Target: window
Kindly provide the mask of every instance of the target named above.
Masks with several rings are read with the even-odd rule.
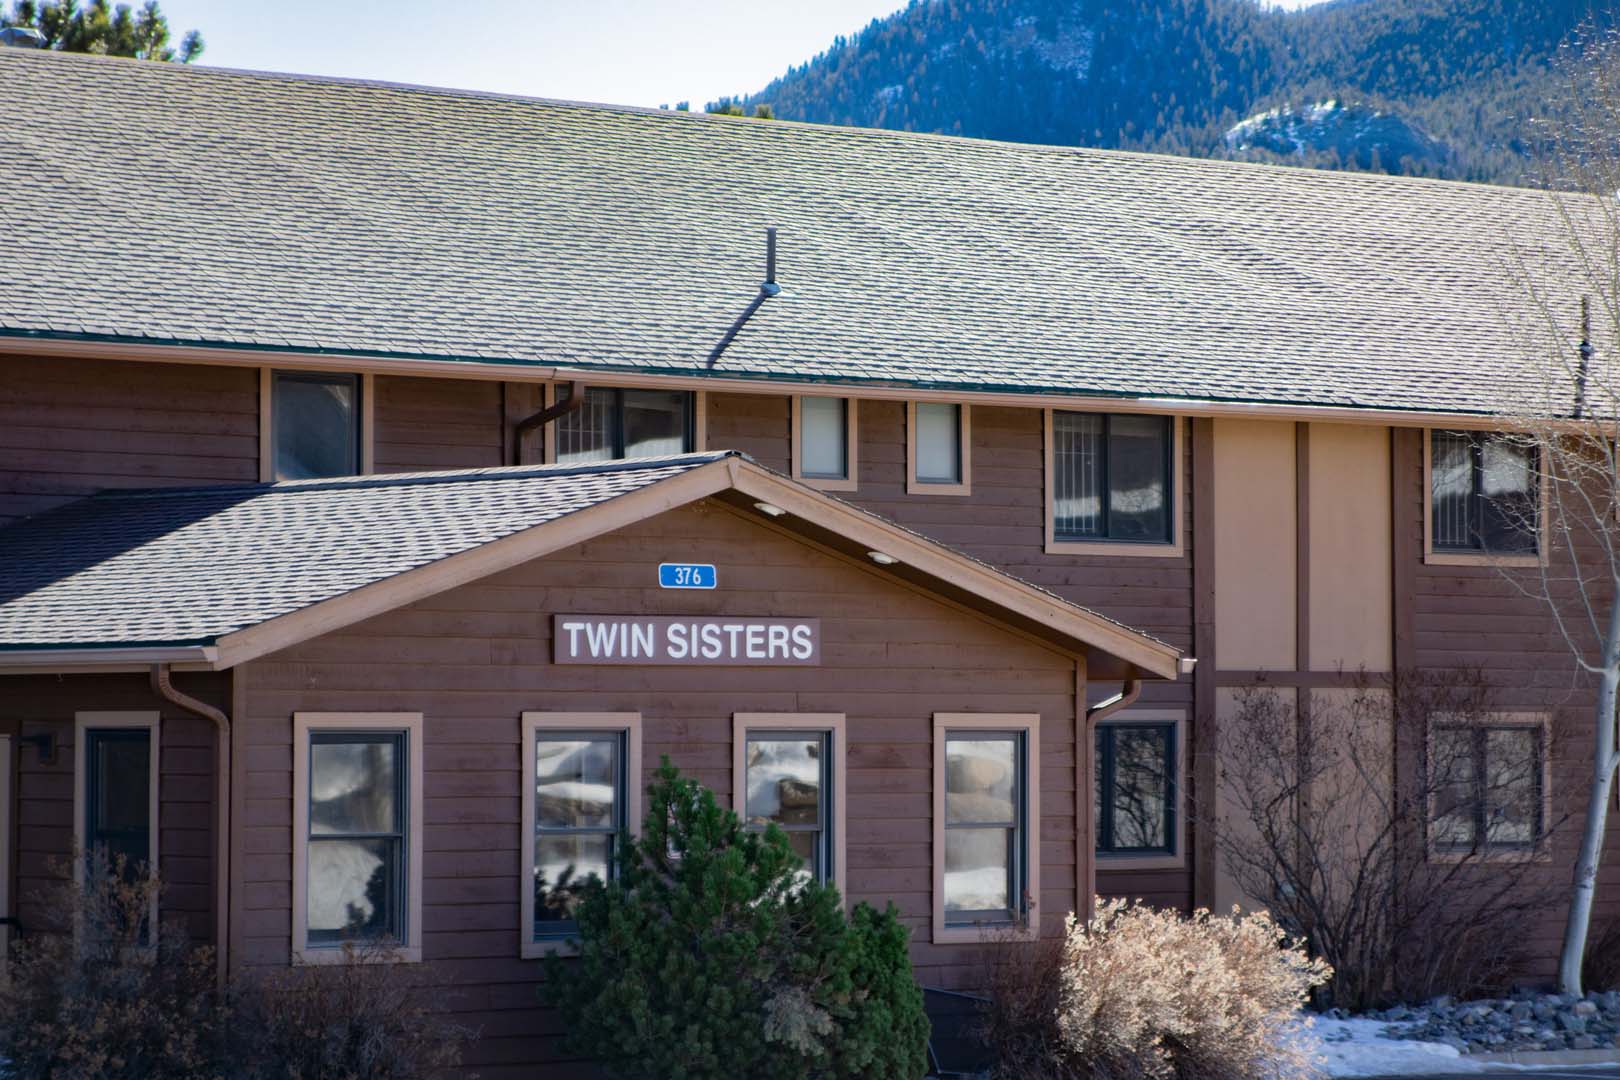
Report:
[[[984,927],[1009,927],[1035,934],[1035,913],[1030,904],[1039,892],[1036,845],[1038,796],[1034,751],[1038,744],[1036,716],[998,716],[971,714],[937,714],[935,721],[935,942],[974,941]]]
[[[145,712],[123,713],[80,713],[76,718],[76,774],[78,797],[75,808],[75,836],[79,849],[88,856],[106,857],[109,870],[121,855],[126,876],[134,877],[140,869],[155,873],[158,862],[158,714]]]
[[[1540,495],[1539,470],[1535,448],[1497,433],[1432,431],[1430,435],[1430,548],[1433,553],[1532,555],[1536,554]]]
[[[361,420],[361,381],[358,375],[280,371],[266,374],[270,384],[270,429],[269,475],[263,479],[284,480],[349,476],[363,471]]]
[[[1105,859],[1129,859],[1132,868],[1180,865],[1179,800],[1182,786],[1181,757],[1183,718],[1178,714],[1135,711],[1102,722],[1096,727],[1094,751],[1094,807],[1095,851]]]
[[[1063,542],[1170,544],[1174,519],[1173,485],[1173,418],[1161,416],[1066,412],[1054,410],[1050,417],[1050,491],[1053,541]]]
[[[806,876],[822,882],[838,884],[842,876],[843,828],[843,741],[844,719],[843,714],[737,714],[734,718],[734,806],[747,827],[763,831],[772,822],[785,832],[792,847],[804,861]]]
[[[295,714],[294,956],[303,963],[341,960],[345,942],[381,941],[392,943],[406,960],[420,960],[422,855],[422,739],[420,714]]]
[[[680,391],[588,387],[584,406],[559,417],[554,424],[555,462],[574,463],[672,455],[695,450],[696,410],[695,393]],[[561,400],[567,400],[571,391],[567,386],[560,388]]]
[[[522,925],[520,956],[534,957],[571,948],[570,940],[578,930],[573,918],[581,884],[589,879],[610,880],[616,873],[621,837],[631,834],[640,822],[640,719],[637,713],[589,714],[527,712],[522,719],[526,766],[522,806],[524,824],[522,853],[529,877],[520,901]]]
[[[793,398],[793,435],[792,468],[794,478],[825,490],[856,490],[857,441],[856,436],[856,400],[848,398],[802,396]]]
[[[1499,724],[1435,726],[1430,741],[1431,787],[1434,795],[1430,839],[1435,851],[1442,854],[1481,854],[1509,851],[1532,851],[1540,842],[1545,830],[1545,727],[1539,720]]]
[[[970,447],[968,406],[929,402],[913,402],[908,405],[908,456],[909,460],[908,493],[969,495],[970,489]]]

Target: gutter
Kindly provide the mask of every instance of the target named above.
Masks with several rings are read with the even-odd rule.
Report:
[[[0,649],[0,673],[21,674],[39,671],[50,673],[66,670],[85,671],[142,671],[151,665],[178,666],[183,670],[211,670],[217,667],[218,649],[214,646],[155,646],[94,646]]]
[[[1121,692],[1086,710],[1085,716],[1088,730],[1100,721],[1121,710],[1127,708],[1138,700],[1143,688],[1143,680],[1139,677],[1127,680],[1124,684]]]
[[[171,670],[167,664],[155,663],[150,666],[150,686],[155,695],[185,711],[212,721],[216,734],[216,873],[215,922],[217,981],[222,989],[225,985],[228,971],[229,927],[231,752],[231,721],[224,712],[173,687]]]

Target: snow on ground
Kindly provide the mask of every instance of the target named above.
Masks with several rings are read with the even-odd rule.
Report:
[[[1305,1044],[1320,1062],[1324,1074],[1330,1077],[1407,1076],[1428,1073],[1465,1073],[1486,1071],[1487,1064],[1466,1058],[1454,1047],[1441,1043],[1383,1038],[1381,1033],[1388,1025],[1383,1021],[1363,1019],[1338,1020],[1315,1016],[1309,1023],[1300,1023],[1288,1035],[1288,1039]],[[1500,1070],[1501,1064],[1493,1063],[1489,1068]]]

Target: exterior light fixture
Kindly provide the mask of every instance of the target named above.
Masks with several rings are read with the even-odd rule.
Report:
[[[899,561],[896,557],[879,551],[869,551],[867,554],[869,558],[877,564],[886,566],[895,564]]]
[[[766,502],[757,502],[753,505],[761,512],[773,518],[782,516],[787,512],[782,508]]]

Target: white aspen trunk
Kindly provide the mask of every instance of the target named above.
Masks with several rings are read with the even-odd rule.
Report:
[[[1560,993],[1578,995],[1582,993],[1582,969],[1595,893],[1596,875],[1603,848],[1608,807],[1616,765],[1616,714],[1617,694],[1620,690],[1620,669],[1614,661],[1615,647],[1620,644],[1620,599],[1611,610],[1609,634],[1604,651],[1608,663],[1602,674],[1595,715],[1596,727],[1593,764],[1594,772],[1575,873],[1571,901],[1559,969]]]

